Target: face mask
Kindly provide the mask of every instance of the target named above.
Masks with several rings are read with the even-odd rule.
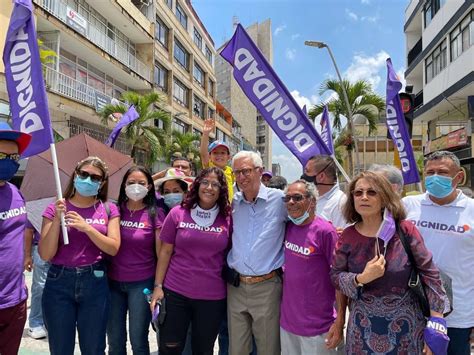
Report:
[[[300,178],[301,179],[306,181],[310,183],[315,183],[315,176],[310,176],[305,173],[303,173]]]
[[[183,199],[183,194],[181,193],[171,193],[163,196],[164,200],[164,203],[170,208],[172,208],[177,205],[181,203]]]
[[[148,193],[148,188],[142,185],[138,184],[133,184],[126,186],[125,190],[126,196],[130,199],[134,201],[139,201],[143,199]]]
[[[95,182],[91,181],[90,177],[85,178],[87,179],[82,179],[78,176],[76,176],[74,180],[74,186],[78,193],[83,196],[85,197],[96,196],[98,193],[100,185],[100,182]]]
[[[11,180],[19,168],[19,163],[12,159],[6,158],[8,159],[1,159],[0,162],[0,181],[7,181]]]
[[[300,225],[306,221],[306,220],[309,216],[309,212],[307,210],[302,216],[295,218],[288,215],[288,217],[292,223],[297,224],[295,225]]]
[[[395,222],[393,217],[389,210],[385,207],[383,216],[383,220],[376,234],[376,237],[382,239],[384,242],[385,247],[386,247],[388,243],[395,233],[396,229]]]
[[[436,174],[431,176],[427,176],[425,179],[425,183],[426,189],[431,196],[438,198],[443,198],[451,194],[454,189],[452,186],[452,182],[453,178]]]

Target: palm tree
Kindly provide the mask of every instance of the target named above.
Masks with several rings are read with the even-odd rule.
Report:
[[[134,106],[139,116],[136,120],[124,127],[122,131],[131,147],[131,157],[136,161],[138,150],[144,150],[147,154],[147,164],[151,166],[159,157],[160,149],[166,144],[167,136],[170,130],[170,114],[156,107],[162,104],[164,100],[160,94],[156,92],[150,92],[143,95],[138,93],[129,91],[122,94],[120,100]],[[108,125],[109,120],[109,116],[115,113],[125,113],[128,109],[126,105],[120,103],[119,105],[108,104],[99,113],[103,124]],[[162,120],[164,127],[162,129],[155,126],[155,120]]]
[[[341,119],[343,115],[345,118],[350,117],[347,106],[343,98],[343,86],[346,90],[353,117],[357,115],[363,117],[368,121],[369,129],[369,135],[377,131],[377,124],[379,121],[379,113],[385,109],[385,100],[373,91],[371,86],[367,81],[361,80],[352,83],[348,80],[343,80],[341,86],[341,82],[337,80],[328,79],[321,84],[320,95],[332,92],[336,94],[331,96],[328,102],[315,105],[309,110],[309,117],[314,120],[323,111],[325,104],[333,115],[333,124],[334,130],[341,133],[342,129]],[[354,172],[352,156],[352,151],[354,147],[354,132],[351,132],[350,125],[346,125],[343,139],[338,139],[339,143],[345,146],[348,153],[348,160],[350,173]]]
[[[196,134],[188,132],[182,133],[176,130],[172,130],[171,136],[166,145],[162,147],[161,154],[169,164],[172,157],[183,156],[187,158],[193,162],[197,167],[200,159],[199,156],[199,148],[200,136]]]

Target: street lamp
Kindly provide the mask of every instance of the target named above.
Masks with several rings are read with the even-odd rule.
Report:
[[[334,66],[340,82],[343,93],[344,100],[347,107],[348,113],[348,122],[349,126],[350,134],[353,140],[355,152],[356,164],[358,170],[359,164],[358,147],[356,138],[354,134],[354,130],[352,114],[352,110],[349,102],[347,93],[340,73],[334,57],[332,52],[330,48],[326,43],[317,41],[306,41],[303,43],[307,46],[319,48],[319,49],[326,48],[328,51]],[[354,170],[350,173],[354,174]]]

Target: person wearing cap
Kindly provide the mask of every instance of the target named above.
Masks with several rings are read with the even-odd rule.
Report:
[[[155,187],[164,200],[164,202],[169,209],[170,209],[178,205],[183,201],[184,195],[188,190],[189,185],[193,182],[194,178],[186,176],[183,171],[173,168],[169,168],[166,172],[165,176],[155,181]]]
[[[262,174],[261,181],[264,185],[268,187],[270,181],[273,176],[273,175],[271,171],[264,171]]]
[[[24,151],[31,141],[31,135],[17,131],[12,130],[8,124],[0,121],[0,354],[17,354],[19,349],[27,314],[27,291],[23,274],[24,264],[24,236],[27,218],[24,198],[16,187],[7,181],[12,179],[19,167],[20,154]]]
[[[225,142],[216,140],[209,144],[209,136],[215,127],[215,121],[212,119],[207,119],[204,123],[203,133],[201,138],[200,151],[201,160],[203,168],[212,167],[220,168],[224,173],[226,180],[228,189],[229,201],[232,201],[233,195],[233,186],[235,182],[232,168],[227,165],[230,159],[230,148]]]

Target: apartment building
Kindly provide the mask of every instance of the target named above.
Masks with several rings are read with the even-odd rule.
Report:
[[[145,93],[155,89],[163,94],[165,102],[161,108],[170,114],[173,128],[181,132],[202,133],[203,119],[216,116],[216,80],[213,67],[216,54],[213,42],[189,0],[34,0],[37,34],[45,48],[55,51],[57,55],[53,62],[43,66],[53,128],[57,134],[65,138],[83,132],[101,141],[105,141],[111,130],[113,123],[107,127],[101,124],[97,112],[114,98],[119,98],[124,91]],[[1,1],[0,6],[0,40],[4,40],[12,8],[10,1]],[[0,67],[0,112],[8,111],[8,100],[3,67]],[[232,125],[224,120],[217,119],[217,134],[232,135]],[[115,148],[127,154],[131,151],[124,139],[118,138]],[[156,126],[161,127],[163,122],[155,122]]]
[[[217,98],[222,105],[226,108],[241,125],[241,131],[243,135],[250,143],[252,147],[254,147],[261,153],[264,166],[269,170],[272,166],[272,132],[269,126],[243,92],[238,84],[233,77],[231,66],[219,55],[216,59],[215,68],[218,85],[217,90]],[[272,41],[271,20],[269,19],[261,23],[255,23],[245,29],[271,65],[273,61],[273,48]],[[219,52],[224,48],[225,43],[216,51]]]
[[[474,186],[474,151],[472,146],[474,111],[474,0],[411,0],[405,11],[405,23],[404,27],[407,55],[407,68],[405,74],[407,88],[411,88],[415,96],[415,122],[422,122],[427,124],[427,140],[424,144],[424,155],[436,150],[451,150],[459,157],[467,176],[466,186]]]

